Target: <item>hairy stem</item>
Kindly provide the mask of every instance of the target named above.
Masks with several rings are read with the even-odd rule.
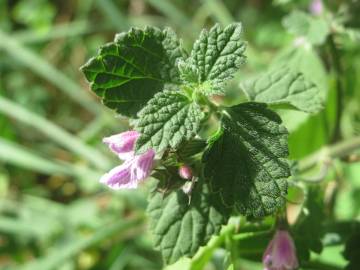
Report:
[[[299,162],[299,171],[305,171],[313,167],[320,162],[326,162],[332,159],[337,158],[341,158],[346,156],[352,153],[360,148],[360,135],[347,140],[339,142],[335,144],[325,147],[305,158]]]
[[[216,248],[217,248],[223,244],[230,235],[232,235],[235,229],[235,225],[231,223],[222,228],[222,229],[220,233],[217,237],[212,238],[205,247],[199,250],[192,260],[192,264],[193,268],[198,269],[202,269],[208,261],[212,255]]]

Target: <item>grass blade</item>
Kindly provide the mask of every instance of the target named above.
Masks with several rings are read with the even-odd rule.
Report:
[[[10,55],[32,71],[42,77],[51,82],[67,95],[88,110],[96,114],[101,112],[100,105],[86,92],[74,82],[43,59],[38,55],[25,47],[12,37],[5,33],[0,30],[0,49],[4,50]]]
[[[172,3],[169,1],[148,0],[147,0],[145,1],[161,12],[176,23],[176,25],[183,27],[186,27],[189,21],[189,19],[185,13],[183,12]]]
[[[32,170],[44,173],[53,175],[54,174],[63,174],[67,175],[72,172],[70,172],[67,167],[42,157],[19,145],[6,140],[0,139],[0,160],[11,163],[18,166]]]
[[[109,168],[111,164],[107,157],[103,155],[100,151],[85,144],[78,138],[72,135],[63,129],[53,123],[38,115],[28,110],[6,98],[0,96],[0,112],[19,121],[32,127],[36,129],[71,152],[79,155],[84,159],[89,161],[95,166],[100,169],[105,170]]]
[[[31,170],[43,173],[50,175],[63,175],[76,177],[81,178],[95,179],[99,179],[101,174],[86,167],[78,167],[72,164],[60,161],[51,160],[40,155],[36,153],[25,147],[0,138],[0,161]]]
[[[77,21],[73,22],[54,25],[51,30],[47,32],[41,32],[33,30],[33,29],[15,32],[13,36],[14,39],[21,43],[36,43],[45,42],[53,39],[73,37],[77,37],[94,31],[92,26],[88,22],[84,21]]]
[[[233,22],[234,20],[233,16],[231,14],[227,8],[222,1],[216,0],[206,0],[208,1],[203,1],[204,5],[208,8],[210,13],[212,13],[215,20],[215,21],[219,21],[223,26],[225,26]]]
[[[107,18],[111,24],[118,30],[127,30],[130,26],[129,22],[124,14],[122,14],[116,5],[110,0],[97,0],[96,3],[105,16],[106,20]]]
[[[124,235],[131,230],[137,229],[141,229],[142,225],[143,219],[142,217],[136,217],[125,221],[121,219],[116,219],[113,224],[109,225],[105,225],[98,229],[94,234],[89,237],[80,238],[76,241],[73,241],[68,244],[63,246],[62,248],[58,248],[44,257],[29,263],[26,265],[17,269],[18,270],[30,270],[35,269],[50,270],[57,269],[61,264],[70,259],[74,257],[82,251],[92,246],[105,239],[110,238],[115,235],[120,233]]]

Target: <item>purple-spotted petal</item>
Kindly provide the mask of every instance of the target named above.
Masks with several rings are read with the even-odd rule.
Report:
[[[102,176],[99,182],[105,184],[109,187],[116,190],[117,189],[129,189],[136,188],[138,184],[137,181],[133,181],[131,178],[131,164],[132,166],[131,160],[130,162],[126,162],[116,167],[115,167],[107,173]]]
[[[132,163],[131,173],[131,177],[132,179],[136,179],[136,181],[141,181],[147,178],[150,174],[153,166],[155,154],[155,152],[153,149],[149,149],[148,151],[142,154],[135,156],[135,157]]]
[[[103,142],[109,146],[110,150],[117,154],[119,158],[123,160],[127,160],[133,157],[134,155],[134,149],[136,141],[140,135],[141,134],[136,131],[127,131],[119,134],[113,135],[109,137],[103,138]]]

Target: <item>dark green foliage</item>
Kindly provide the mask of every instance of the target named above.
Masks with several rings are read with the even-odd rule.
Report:
[[[214,192],[219,192],[225,204],[231,206],[235,205],[242,215],[258,217],[273,213],[283,206],[287,188],[286,178],[290,175],[289,166],[285,158],[288,154],[287,145],[287,130],[281,125],[281,121],[277,114],[267,109],[266,105],[257,103],[244,103],[227,109],[228,113],[223,116],[220,133],[211,141],[203,159],[205,163],[205,175],[210,178],[211,185]]]
[[[227,222],[230,212],[221,202],[220,198],[215,194],[210,193],[207,182],[206,184],[201,178],[197,183],[192,193],[190,202],[188,196],[181,190],[167,194],[162,194],[156,191],[151,195],[147,211],[150,217],[150,228],[153,233],[155,246],[161,251],[165,263],[170,264],[174,263],[183,256],[193,256],[201,246],[205,245],[210,238],[219,233],[221,226]]]
[[[345,269],[348,270],[355,270],[359,269],[360,263],[360,244],[359,246],[360,240],[360,230],[350,236],[346,243],[345,249],[343,255],[344,253],[344,256],[349,262]]]
[[[121,33],[116,36],[114,41],[103,46],[99,51],[97,56],[89,60],[82,68],[87,79],[91,84],[91,88],[96,94],[102,98],[104,104],[119,113],[127,116],[134,117],[137,113],[155,93],[163,90],[165,84],[179,84],[179,75],[175,65],[176,60],[183,57],[183,53],[181,49],[175,33],[169,29],[162,31],[153,27],[148,27],[143,30],[135,28],[126,33]]]
[[[322,244],[321,239],[324,233],[324,226],[323,222],[325,218],[325,213],[324,208],[323,197],[318,188],[309,188],[307,196],[307,201],[305,207],[307,215],[303,214],[300,218],[299,222],[295,225],[294,231],[295,241],[299,257],[304,260],[310,260],[310,251],[321,253],[323,247]]]
[[[175,148],[184,141],[187,141],[194,137],[199,129],[201,121],[204,115],[199,105],[180,92],[169,91],[165,91],[155,95],[142,110],[138,114],[139,119],[136,124],[136,128],[141,134],[140,138],[137,141],[136,146],[137,152],[143,152],[151,148],[158,152],[163,151],[169,147]]]

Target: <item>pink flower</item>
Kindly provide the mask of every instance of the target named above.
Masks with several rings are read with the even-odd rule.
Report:
[[[184,179],[189,180],[191,179],[193,175],[192,171],[190,167],[186,165],[182,165],[179,169],[179,173],[180,177]]]
[[[146,179],[150,175],[152,168],[155,155],[154,150],[150,149],[146,153],[139,155],[135,156],[131,159],[127,160],[122,164],[114,168],[107,173],[101,177],[100,182],[105,184],[113,189],[117,189],[128,188],[128,189],[137,188],[139,183]]]
[[[294,243],[292,238],[287,230],[283,230],[279,229],[276,232],[273,238],[270,242],[263,256],[263,260],[264,270],[294,270],[299,266]]]
[[[125,160],[126,160],[133,157],[134,155],[134,149],[136,141],[140,135],[140,133],[136,131],[127,131],[119,134],[113,135],[109,137],[103,138],[103,142],[109,146],[110,150],[117,154],[120,159]]]
[[[155,151],[151,149],[144,153],[139,155],[135,155],[135,145],[137,138],[141,135],[135,131],[129,131],[108,137],[103,139],[103,142],[107,144],[112,151],[118,155],[120,159],[124,160],[123,164],[117,166],[101,177],[100,182],[105,184],[113,189],[119,189],[126,188],[131,189],[137,187],[139,183],[146,179],[150,174],[153,166],[155,155]]]
[[[310,4],[309,9],[311,14],[314,14],[312,15],[318,16],[322,14],[323,10],[323,5],[322,0],[313,0]]]

